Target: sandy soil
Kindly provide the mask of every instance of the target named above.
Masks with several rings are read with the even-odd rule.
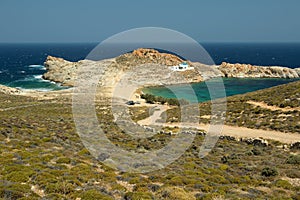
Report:
[[[283,143],[290,144],[300,141],[300,134],[294,133],[287,133],[270,130],[252,129],[244,127],[240,127],[224,125],[222,130],[221,135],[232,136],[238,138],[261,138],[274,140],[279,141]],[[153,115],[148,118],[138,121],[139,124],[144,125],[154,125],[167,126],[174,127],[176,126],[182,128],[194,128],[201,129],[207,131],[209,130],[210,125],[208,124],[192,124],[170,123],[157,123],[156,120],[160,119],[160,115],[164,110],[165,112],[166,107],[158,106],[157,105],[157,109],[153,114]]]
[[[58,90],[54,91],[45,91],[27,90],[21,90],[20,94],[17,95],[32,97],[36,98],[40,100],[48,100],[58,98],[67,97],[71,98],[73,94],[73,88],[69,88],[69,89]]]

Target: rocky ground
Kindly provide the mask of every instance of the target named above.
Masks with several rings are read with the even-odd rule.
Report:
[[[287,67],[275,66],[258,66],[247,64],[232,64],[224,62],[219,66],[217,67],[222,73],[223,78],[224,77],[228,77],[249,78],[299,78],[300,76],[300,68],[292,69]]]

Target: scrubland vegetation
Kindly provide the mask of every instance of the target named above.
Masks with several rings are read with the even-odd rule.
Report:
[[[163,169],[145,174],[137,174],[117,171],[106,166],[90,155],[89,151],[85,148],[76,132],[72,116],[71,100],[62,99],[39,101],[32,98],[0,94],[1,105],[0,122],[0,199],[74,199],[79,198],[83,200],[96,199],[124,199],[128,200],[151,199],[267,199],[299,199],[299,190],[300,166],[299,149],[283,149],[281,143],[276,141],[270,141],[268,146],[255,145],[226,138],[220,139],[213,150],[207,157],[200,159],[197,155],[204,138],[203,134],[197,134],[194,141],[187,151],[175,162]],[[299,101],[293,101],[293,95],[298,98],[300,83],[296,82],[289,85],[228,98],[228,110],[227,123],[233,125],[293,132],[300,132],[299,121],[299,111],[288,113],[279,111],[273,112],[245,103],[249,100],[263,101],[271,105],[297,107]],[[108,105],[99,103],[96,107],[98,118],[108,138],[115,144],[127,150],[136,151],[142,148],[145,152],[160,148],[175,136],[167,134],[159,134],[147,139],[133,139],[120,130],[112,120],[113,118]],[[131,112],[136,113],[139,119],[148,116],[143,111],[149,109],[145,107],[140,109],[133,108]],[[200,104],[201,115],[209,115],[209,103]],[[168,119],[174,120],[175,108],[168,113]],[[290,97],[291,101],[283,101],[286,96]],[[4,110],[9,107],[17,109]]]

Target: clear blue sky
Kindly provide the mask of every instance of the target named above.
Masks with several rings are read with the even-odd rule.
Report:
[[[128,29],[148,26],[163,27],[173,29],[184,33],[199,41],[206,42],[214,41],[221,42],[300,42],[300,0],[0,0],[0,42],[99,42],[114,34]]]

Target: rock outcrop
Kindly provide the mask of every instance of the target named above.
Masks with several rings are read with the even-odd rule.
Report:
[[[82,61],[76,62],[71,62],[64,60],[64,59],[51,56],[48,56],[44,64],[44,65],[47,70],[47,71],[43,76],[44,79],[60,83],[65,86],[72,86],[74,85],[74,81],[76,78],[76,73],[77,67],[80,63]]]
[[[0,92],[6,94],[13,94],[14,95],[22,93],[21,92],[19,89],[5,86],[4,85],[0,85]]]
[[[141,59],[146,60],[151,63],[161,64],[169,66],[172,66],[177,65],[183,62],[183,60],[177,56],[171,54],[165,53],[160,53],[159,51],[152,49],[144,49],[140,48],[140,49],[135,50],[131,53],[127,54],[124,55],[128,57],[132,56]]]
[[[229,77],[248,78],[299,78],[300,76],[300,68],[294,69],[289,68],[285,67],[273,66],[256,66],[248,64],[232,64],[224,62],[217,68],[223,73],[224,78],[225,77]]]

